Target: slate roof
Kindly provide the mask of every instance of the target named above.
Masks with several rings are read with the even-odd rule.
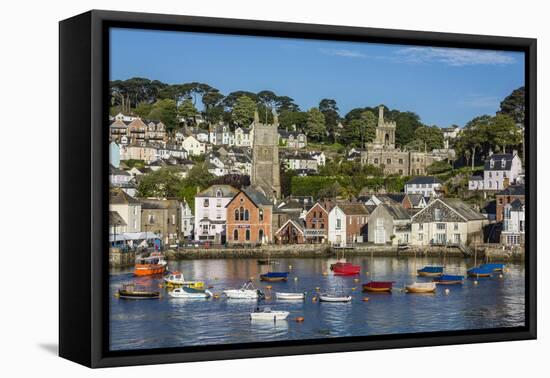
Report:
[[[368,208],[364,205],[359,203],[351,204],[344,204],[338,203],[337,206],[347,215],[369,215]]]
[[[273,205],[271,201],[261,192],[257,190],[250,188],[248,188],[243,190],[244,193],[258,206],[262,205],[265,206]]]
[[[135,204],[139,203],[139,201],[133,197],[132,197],[120,189],[112,189],[111,191],[110,189],[110,194],[109,203],[112,204]]]
[[[514,155],[510,154],[493,154],[485,161],[484,170],[489,171],[494,171],[509,170],[511,169],[512,161]],[[501,163],[504,158],[505,162],[505,166],[504,164],[504,168]],[[491,167],[490,161],[494,161],[493,167]]]
[[[440,184],[441,182],[439,179],[433,176],[416,176],[407,182],[406,185],[419,184]]]
[[[417,206],[418,206],[423,198],[424,197],[420,194],[408,194],[408,197],[412,205],[416,207]]]
[[[513,196],[525,195],[525,186],[523,185],[511,185],[496,194],[498,195],[515,195]]]
[[[142,209],[167,209],[177,207],[177,200],[159,199],[140,199]]]
[[[117,211],[109,211],[109,225],[125,226],[127,224]]]
[[[439,198],[440,202],[441,201],[451,208],[464,218],[467,220],[485,220],[486,218],[479,212],[475,210],[468,205],[460,199],[450,198]]]
[[[229,197],[233,198],[237,193],[238,195],[239,190],[229,185],[213,185],[196,194],[196,197],[216,197],[216,192],[220,189],[222,193],[222,197]]]
[[[510,203],[511,209],[513,211],[521,211],[524,204],[524,201],[523,201],[519,199],[516,199]]]
[[[131,174],[125,171],[115,167],[111,164],[109,166],[109,174],[112,175],[118,175],[127,176],[131,176]]]
[[[284,227],[286,227],[289,222],[294,225],[295,228],[299,230],[302,234],[304,234],[305,228],[305,226],[303,222],[300,218],[292,217],[290,217],[287,221],[283,223],[283,224],[276,232],[277,235]]]
[[[399,204],[383,203],[377,206],[380,206],[389,212],[393,219],[398,220],[408,220],[411,218],[409,214],[405,208]]]

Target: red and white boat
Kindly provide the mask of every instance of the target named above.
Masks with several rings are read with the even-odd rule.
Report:
[[[356,275],[360,274],[360,266],[347,262],[337,262],[330,267],[333,271],[335,275]]]
[[[167,263],[162,253],[158,252],[152,252],[149,257],[139,258],[136,262],[134,271],[134,275],[139,276],[144,276],[162,274],[166,273],[167,267]]]

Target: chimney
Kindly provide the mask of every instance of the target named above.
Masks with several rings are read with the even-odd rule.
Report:
[[[514,149],[512,155],[514,156],[518,154],[518,150]]]

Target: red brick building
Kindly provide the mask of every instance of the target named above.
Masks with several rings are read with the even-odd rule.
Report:
[[[305,219],[305,237],[308,243],[324,243],[328,241],[328,211],[320,203],[316,203],[306,214]]]
[[[272,218],[273,204],[260,192],[252,189],[240,190],[231,201],[226,205],[227,217],[226,226],[227,244],[264,244],[272,242]]]
[[[506,205],[511,203],[515,200],[518,199],[523,202],[525,201],[525,187],[522,185],[510,185],[505,189],[501,191],[496,194],[496,221],[500,222],[504,220],[504,209]]]

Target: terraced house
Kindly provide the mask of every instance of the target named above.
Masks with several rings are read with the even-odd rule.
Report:
[[[264,194],[257,190],[249,188],[240,191],[230,200],[226,206],[226,216],[227,242],[230,244],[266,244],[272,242],[272,217],[273,205]]]

